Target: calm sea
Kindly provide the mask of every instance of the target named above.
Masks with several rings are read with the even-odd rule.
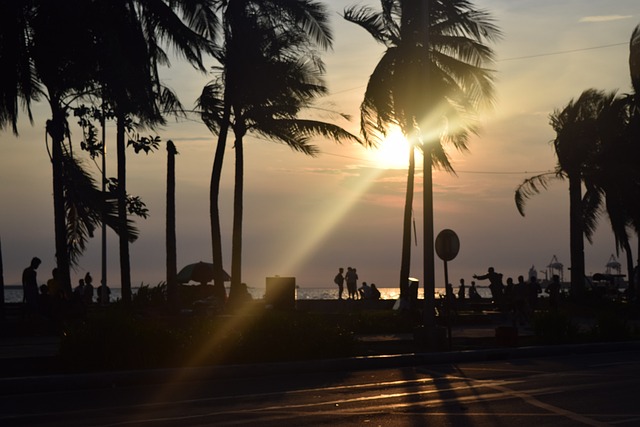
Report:
[[[337,288],[312,288],[300,287],[296,289],[296,299],[303,300],[329,300],[338,298],[338,292]],[[8,285],[5,288],[5,302],[21,302],[23,297],[22,286]],[[393,300],[397,299],[400,293],[398,288],[379,288],[382,299]],[[257,288],[249,287],[248,290],[254,299],[260,299],[264,297],[265,292],[265,288]],[[490,297],[490,292],[488,287],[478,287],[479,294],[483,297]],[[112,288],[111,296],[112,300],[116,300],[120,298],[120,288]],[[444,295],[444,288],[435,288],[436,295]],[[418,295],[419,299],[423,297],[423,289],[419,288]],[[133,288],[133,293],[137,292],[137,288]],[[229,290],[227,287],[227,294]]]

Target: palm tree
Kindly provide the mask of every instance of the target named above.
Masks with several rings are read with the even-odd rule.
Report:
[[[241,282],[243,169],[243,138],[250,131],[265,137],[285,144],[297,151],[313,156],[318,150],[309,143],[309,138],[315,134],[338,140],[359,140],[338,126],[321,121],[299,118],[300,112],[309,106],[314,98],[327,92],[321,78],[322,64],[311,49],[318,44],[325,47],[331,39],[326,23],[327,18],[324,9],[317,3],[304,0],[288,1],[237,2],[229,4],[224,13],[225,45],[216,58],[221,64],[218,78],[207,85],[198,101],[205,123],[219,135],[212,177],[211,209],[212,217],[212,237],[214,249],[214,265],[221,270],[222,264],[217,200],[222,159],[228,126],[234,131],[236,158],[232,251],[231,298]]]
[[[152,2],[128,0],[100,1],[101,16],[110,16],[96,24],[96,32],[101,54],[99,76],[102,97],[115,111],[117,126],[116,139],[118,163],[117,195],[119,202],[119,217],[122,224],[127,222],[126,162],[127,130],[130,126],[132,117],[136,117],[143,126],[152,127],[164,123],[163,112],[168,111],[181,111],[180,103],[172,92],[160,84],[158,73],[158,64],[169,64],[166,54],[159,45],[160,41],[168,41],[192,64],[204,72],[202,53],[213,49],[209,38],[214,37],[217,19],[208,0],[186,1],[156,1]],[[128,235],[121,235],[119,239],[122,297],[125,304],[131,300],[131,285]]]
[[[600,113],[599,126],[601,145],[591,178],[598,194],[605,198],[605,207],[616,239],[616,251],[625,250],[629,285],[629,297],[634,298],[637,292],[634,274],[634,263],[628,230],[633,229],[636,235],[640,235],[640,205],[638,201],[640,196],[640,177],[637,166],[637,160],[640,155],[640,111],[638,107],[638,90],[640,90],[640,25],[633,32],[631,37],[629,62],[631,81],[634,93],[616,98],[614,102],[606,104]],[[640,242],[638,250],[640,254]]]
[[[469,136],[477,132],[476,120],[481,107],[491,103],[493,90],[492,72],[483,66],[493,60],[493,51],[483,43],[499,38],[500,33],[487,13],[477,9],[467,0],[430,1],[418,0],[381,0],[382,12],[366,7],[353,6],[345,10],[344,18],[361,26],[386,47],[386,51],[370,77],[361,107],[361,129],[366,141],[375,141],[377,134],[385,135],[390,126],[398,125],[411,145],[421,149],[424,156],[424,277],[425,296],[434,294],[434,247],[432,181],[432,167],[439,167],[450,172],[454,171],[442,144],[451,142],[457,150],[466,151]],[[408,281],[410,226],[410,191],[412,187],[408,182],[403,231],[403,258],[401,270],[400,285]],[[433,298],[426,298],[426,321],[433,322]],[[409,180],[413,173],[410,167]]]
[[[175,157],[178,153],[173,142],[170,139],[167,143],[167,179],[166,202],[166,250],[167,298],[169,309],[175,312],[178,307],[178,296],[177,271],[176,230],[175,205]]]
[[[70,172],[64,166],[72,164],[66,160],[70,155],[70,145],[64,142],[68,135],[67,117],[68,105],[75,98],[82,95],[91,85],[91,71],[95,69],[95,61],[91,55],[78,55],[78,52],[91,52],[93,47],[89,20],[90,6],[88,2],[73,0],[62,3],[19,0],[11,2],[3,2],[0,8],[2,23],[0,39],[0,59],[3,64],[12,64],[1,85],[0,128],[10,123],[16,134],[20,102],[31,119],[30,104],[44,98],[51,108],[51,119],[47,121],[46,131],[51,140],[51,156],[53,176],[54,218],[56,260],[63,286],[70,290],[70,248],[75,247],[69,240],[68,227],[73,227],[74,218],[67,215],[73,211],[65,201],[65,181]]]
[[[581,296],[585,290],[584,276],[585,272],[584,253],[584,236],[590,241],[595,228],[601,200],[593,176],[602,144],[601,121],[603,111],[616,103],[615,92],[607,93],[593,89],[588,89],[583,92],[578,99],[572,100],[561,110],[555,110],[550,116],[550,124],[556,132],[556,138],[552,141],[558,162],[554,172],[543,174],[526,179],[517,189],[515,195],[516,205],[520,213],[524,216],[524,206],[527,199],[541,190],[547,188],[551,179],[565,179],[569,180],[570,215],[571,293],[577,297]],[[582,188],[583,182],[586,186],[587,190],[583,199]]]

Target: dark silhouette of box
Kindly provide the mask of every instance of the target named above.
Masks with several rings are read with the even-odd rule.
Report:
[[[268,306],[269,304],[272,308],[280,310],[295,310],[295,292],[296,286],[295,281],[295,277],[283,277],[275,276],[275,277],[266,277],[265,301]]]

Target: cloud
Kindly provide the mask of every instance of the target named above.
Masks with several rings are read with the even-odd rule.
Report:
[[[633,18],[633,15],[597,15],[595,16],[590,16],[582,17],[578,22],[587,22],[591,23],[596,22],[605,22],[614,21]]]

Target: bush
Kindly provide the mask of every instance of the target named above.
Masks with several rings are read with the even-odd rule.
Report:
[[[596,325],[592,332],[595,338],[601,341],[620,341],[628,339],[632,336],[632,331],[626,320],[621,313],[609,310],[605,310],[598,313],[596,317]]]
[[[87,320],[67,325],[61,341],[61,359],[67,368],[73,370],[105,370],[208,365],[215,364],[283,361],[347,356],[351,354],[354,342],[352,333],[334,322],[328,322],[321,316],[304,313],[292,312],[262,311],[243,316],[206,317],[200,316],[133,316],[114,306],[100,312],[93,313]]]
[[[560,312],[549,311],[536,314],[533,320],[534,332],[536,341],[541,344],[555,344],[572,343],[577,341],[579,337],[579,328],[566,313]]]
[[[389,310],[363,310],[363,311],[347,313],[341,321],[342,327],[351,331],[362,334],[373,333],[405,333],[412,332],[415,327],[420,324],[420,318],[414,313]]]

